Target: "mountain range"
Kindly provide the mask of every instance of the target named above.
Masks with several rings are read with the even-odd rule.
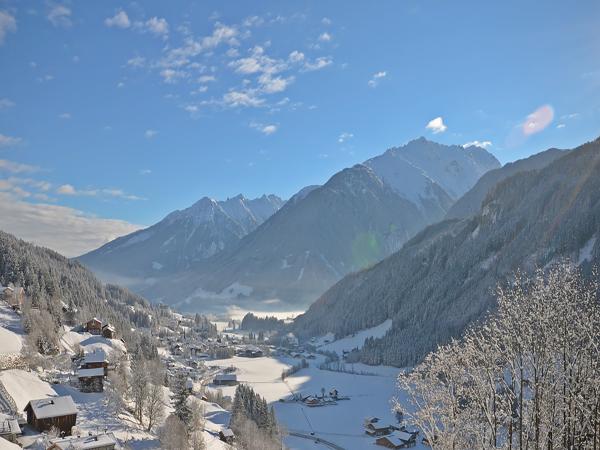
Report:
[[[105,278],[110,279],[116,275],[132,289],[155,301],[162,301],[183,308],[220,311],[232,305],[253,309],[286,310],[306,307],[343,276],[374,264],[400,249],[403,244],[426,226],[443,219],[453,204],[487,172],[501,166],[495,157],[482,148],[444,145],[419,138],[333,175],[324,185],[303,188],[286,203],[272,195],[249,201],[240,196],[221,202],[206,198],[185,210],[172,213],[156,225],[115,240],[96,250],[80,257],[80,261]]]
[[[494,291],[499,284],[509,283],[517,271],[528,272],[567,260],[587,274],[600,262],[600,139],[567,152],[552,150],[485,175],[456,205],[460,206],[449,212],[451,218],[427,227],[404,245],[402,249],[371,268],[348,275],[331,288],[294,322],[293,330],[304,338],[332,332],[339,338],[393,319],[391,329],[381,339],[369,339],[355,358],[370,364],[413,365],[439,344],[459,335],[470,324],[481,318],[495,306]]]

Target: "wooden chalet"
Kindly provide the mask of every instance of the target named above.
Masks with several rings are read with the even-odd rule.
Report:
[[[384,425],[377,422],[375,423],[370,423],[365,426],[365,433],[371,436],[383,436],[391,434],[396,428],[391,425]]]
[[[118,447],[118,442],[113,433],[104,433],[106,434],[91,435],[80,437],[70,437],[50,440],[50,446],[47,450],[69,450],[73,449],[92,450],[113,450]]]
[[[400,449],[412,447],[416,446],[416,437],[419,432],[412,432],[399,431],[389,435],[381,437],[376,439],[375,443],[380,446],[392,449]]]
[[[82,359],[80,365],[80,369],[90,369],[103,368],[105,376],[107,373],[108,365],[108,361],[105,352],[101,350],[97,350],[90,353],[86,353]]]
[[[80,391],[88,393],[95,392],[103,392],[103,385],[105,374],[105,370],[102,366],[97,368],[80,369],[77,375],[79,383]]]
[[[20,287],[15,287],[12,285],[2,288],[0,288],[1,292],[2,299],[12,308],[16,310],[21,309],[25,301],[25,292],[24,288]]]
[[[101,335],[102,333],[102,322],[98,319],[94,317],[87,322],[86,321],[85,327],[85,331],[89,332],[90,334],[97,335]]]
[[[32,427],[40,432],[47,431],[54,427],[58,429],[66,435],[70,435],[72,427],[76,425],[77,412],[77,408],[70,395],[33,400],[29,401],[24,410],[27,415],[27,423]]]
[[[116,330],[114,326],[110,324],[106,324],[102,326],[102,336],[109,339],[115,339],[116,337]]]
[[[227,429],[224,429],[219,432],[219,436],[220,440],[228,444],[233,444],[235,437],[234,432],[229,428],[225,428]]]

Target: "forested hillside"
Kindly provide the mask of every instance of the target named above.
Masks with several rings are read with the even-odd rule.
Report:
[[[12,284],[23,287],[31,302],[30,307],[46,314],[51,318],[55,327],[60,326],[67,316],[72,322],[79,323],[95,316],[114,325],[120,336],[127,338],[132,336],[131,327],[149,327],[152,323],[154,311],[152,306],[144,299],[116,285],[104,285],[95,278],[93,274],[79,263],[68,259],[53,251],[30,244],[0,230],[0,284],[5,285]]]
[[[531,271],[538,267],[546,267],[563,258],[569,258],[586,273],[600,260],[600,246],[597,240],[600,228],[600,139],[581,146],[538,171],[518,174],[505,180],[495,187],[485,200],[478,214],[467,219],[446,221],[427,228],[410,241],[398,252],[370,269],[345,277],[327,292],[303,315],[296,320],[293,328],[302,336],[320,335],[331,331],[340,337],[376,325],[389,318],[393,319],[392,329],[381,339],[369,339],[357,358],[372,364],[382,363],[400,366],[412,365],[439,344],[459,335],[470,324],[482,317],[486,311],[494,308],[493,293],[497,284],[507,282],[517,270]]]

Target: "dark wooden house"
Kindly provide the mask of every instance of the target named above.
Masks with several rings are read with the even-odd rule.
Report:
[[[376,439],[375,443],[380,446],[392,449],[401,449],[413,447],[416,445],[416,439],[417,433],[406,432],[402,431],[398,431],[398,432]]]
[[[237,384],[238,383],[236,374],[224,373],[226,374],[217,374],[214,378],[213,380],[213,384],[217,385],[221,385],[232,386]]]
[[[54,427],[58,429],[66,435],[70,435],[72,427],[76,425],[77,412],[77,408],[70,395],[69,396],[51,397],[42,399],[32,400],[28,403],[24,409],[27,415],[27,423],[35,429],[41,432],[50,430]]]
[[[105,369],[101,367],[97,368],[83,369],[78,370],[78,376],[80,391],[89,393],[92,392],[103,392],[103,385],[105,373]]]
[[[227,429],[224,429],[219,432],[219,436],[220,440],[228,444],[233,444],[235,437],[234,432],[229,428],[225,428]]]
[[[110,324],[105,324],[102,328],[102,336],[109,339],[115,339],[116,337],[116,331],[115,327]]]
[[[370,423],[365,426],[365,433],[371,436],[382,436],[391,434],[396,428],[390,425],[385,425],[377,423]]]
[[[101,335],[102,333],[102,322],[98,319],[94,317],[87,322],[85,326],[85,330],[90,333],[96,335]]]
[[[93,352],[85,354],[81,361],[80,369],[90,369],[103,368],[105,375],[107,375],[108,361],[105,353],[101,349]]]

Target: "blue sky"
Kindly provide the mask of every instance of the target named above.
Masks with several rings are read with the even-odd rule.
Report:
[[[336,171],[422,135],[444,143],[462,144],[479,141],[503,163],[552,147],[571,147],[600,135],[600,4],[596,1],[492,2],[470,1],[296,1],[180,2],[150,1],[0,1],[0,214],[0,228],[73,255],[141,225],[152,224],[174,209],[183,208],[205,195],[220,199],[243,192],[248,198],[271,192],[286,198],[307,184],[323,183]]]

